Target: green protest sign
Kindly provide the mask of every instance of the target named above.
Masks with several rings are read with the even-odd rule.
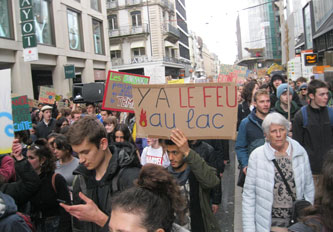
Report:
[[[119,72],[113,71],[109,71],[106,85],[104,93],[104,98],[103,102],[102,109],[126,112],[134,112],[134,103],[133,99],[132,90],[133,86],[137,84],[148,84],[150,78],[146,76],[139,75]]]
[[[14,130],[15,132],[24,130],[28,130],[32,128],[31,116],[29,110],[29,105],[27,96],[18,96],[20,97],[16,97],[12,98],[12,112],[13,118]]]

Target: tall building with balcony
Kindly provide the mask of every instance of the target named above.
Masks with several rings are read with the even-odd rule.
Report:
[[[279,9],[273,1],[257,0],[251,0],[247,1],[248,6],[239,11],[239,17],[236,21],[238,45],[238,59],[237,64],[246,66],[250,69],[256,68],[259,63],[261,67],[270,66],[273,62],[277,63],[281,63],[281,44],[280,21]]]
[[[105,80],[107,71],[111,66],[107,33],[107,28],[106,5],[105,0],[59,0],[55,1],[43,0],[30,0],[22,1],[0,0],[0,69],[11,68],[11,76],[12,92],[21,95],[28,95],[28,97],[38,99],[40,86],[54,87],[57,94],[65,96],[71,93],[73,83],[85,83]],[[32,3],[33,19],[39,59],[32,62],[24,62],[23,55],[23,49],[20,13],[20,2]],[[75,65],[75,79],[65,79],[64,65]]]
[[[107,10],[109,26],[110,56],[113,70],[150,76],[150,83],[165,83],[165,76],[179,77],[181,69],[184,69],[184,64],[180,62],[178,42],[180,38],[180,32],[176,24],[176,17],[175,8],[173,0],[107,0]]]

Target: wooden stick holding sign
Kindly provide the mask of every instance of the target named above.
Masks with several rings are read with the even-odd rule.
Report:
[[[161,85],[137,85],[133,86],[134,107],[135,111],[138,137],[151,137],[166,138],[170,135],[170,131],[175,128],[180,128],[189,139],[236,139],[236,134],[237,112],[238,107],[237,100],[237,88],[235,83],[209,83]]]

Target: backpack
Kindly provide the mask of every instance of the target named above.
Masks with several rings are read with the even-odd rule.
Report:
[[[302,107],[301,110],[302,115],[303,119],[303,128],[306,128],[308,124],[308,118],[307,109],[307,105],[306,105]],[[333,108],[327,107],[329,116],[329,118],[331,126],[333,126]]]

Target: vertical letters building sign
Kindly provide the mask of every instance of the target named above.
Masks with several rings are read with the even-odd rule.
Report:
[[[109,71],[107,79],[106,87],[105,88],[102,108],[108,110],[120,111],[125,112],[134,112],[134,104],[132,90],[133,86],[137,84],[148,84],[150,77],[133,74],[117,72],[113,71]]]
[[[23,48],[25,48],[36,47],[37,45],[35,33],[35,28],[33,18],[32,0],[20,0],[20,8],[21,28],[22,32]]]
[[[133,86],[134,107],[136,116],[137,134],[138,137],[150,137],[168,138],[172,129],[179,128],[184,132],[189,139],[235,139],[236,135],[237,111],[238,107],[237,100],[237,88],[234,82],[226,83],[205,83],[189,84],[157,85],[137,85]]]

